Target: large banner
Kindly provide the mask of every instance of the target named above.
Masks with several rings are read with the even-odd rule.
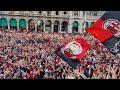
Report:
[[[106,11],[108,12],[104,12],[106,13],[100,18],[90,27],[85,30],[94,36],[94,37],[101,41],[101,42],[105,47],[106,45],[106,47],[109,51],[115,55],[118,53],[120,53],[120,21],[119,23],[120,19],[120,11]]]
[[[84,55],[90,47],[90,43],[89,45],[83,38],[77,38],[77,39],[71,42],[67,43],[65,43],[61,46],[59,46],[55,52],[55,54],[61,58],[66,62],[72,67],[75,69],[77,68],[77,66],[80,62],[80,60]]]

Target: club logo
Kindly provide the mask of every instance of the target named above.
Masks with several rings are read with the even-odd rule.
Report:
[[[118,41],[112,49],[111,47],[110,51],[113,53],[116,53],[120,51],[119,47],[120,49],[120,41]]]
[[[74,41],[69,43],[67,45],[61,49],[61,52],[65,55],[71,58],[72,59],[76,59],[77,57],[75,56],[82,53],[82,48],[80,44],[78,42]]]
[[[120,37],[120,22],[118,20],[114,19],[108,19],[104,21],[103,24],[104,25],[102,25],[104,30],[107,30],[111,33],[116,37]]]

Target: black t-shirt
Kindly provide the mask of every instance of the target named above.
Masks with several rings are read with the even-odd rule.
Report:
[[[15,66],[13,69],[13,70],[15,73],[18,68]]]
[[[27,73],[30,74],[30,70],[28,69],[27,68]]]
[[[45,71],[40,71],[40,78],[43,78],[44,74],[45,76]]]
[[[23,67],[23,71],[26,72],[27,70],[27,68]]]

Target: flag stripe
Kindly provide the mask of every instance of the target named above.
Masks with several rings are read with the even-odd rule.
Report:
[[[55,54],[61,58],[72,67],[75,69],[77,68],[77,65],[81,62],[78,60],[72,60],[69,58],[67,58],[63,53],[62,55],[61,48],[62,47],[58,47],[56,51],[55,50]]]
[[[111,53],[113,53],[114,55],[116,55],[116,53],[120,53],[120,44],[119,44],[119,40],[115,36],[113,36],[109,38],[102,42],[103,45],[106,46],[106,48],[108,48],[108,49]],[[116,50],[118,50],[117,52]],[[116,51],[116,52],[115,51]]]
[[[120,11],[108,11],[106,12],[105,12],[103,16],[100,18],[104,21],[108,19],[115,19],[119,21],[120,21]]]
[[[101,18],[97,20],[96,23],[95,23],[90,27],[85,30],[87,31],[93,35],[94,37],[98,39],[102,42],[108,38],[110,38],[112,35],[109,31],[105,30],[102,28],[103,20]]]

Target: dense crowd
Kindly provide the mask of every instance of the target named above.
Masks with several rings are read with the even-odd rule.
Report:
[[[6,33],[0,34],[0,79],[85,79],[120,79],[120,57],[117,55],[115,56],[110,53],[101,43],[89,34],[88,33],[78,34],[80,35],[69,34],[49,33],[41,32],[25,34],[27,33],[17,33],[13,32],[11,33]],[[80,65],[79,63],[78,68],[76,70],[71,67],[65,62],[60,58],[54,54],[55,49],[59,46],[63,44],[64,42],[68,42],[72,41],[79,36],[84,38],[88,41],[87,42],[91,44],[91,47],[80,61]]]

